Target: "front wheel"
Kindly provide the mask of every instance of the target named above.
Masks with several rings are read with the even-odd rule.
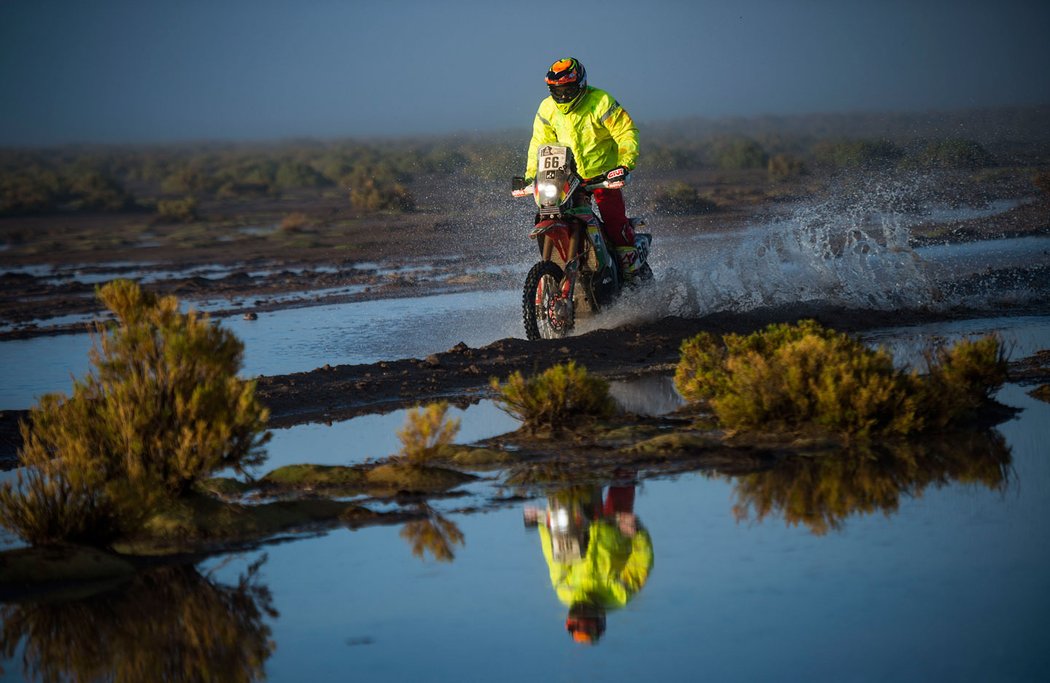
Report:
[[[523,319],[526,335],[529,340],[548,339],[563,337],[572,329],[574,321],[573,303],[570,297],[563,296],[562,291],[563,270],[551,261],[541,261],[534,265],[526,277],[523,295]]]

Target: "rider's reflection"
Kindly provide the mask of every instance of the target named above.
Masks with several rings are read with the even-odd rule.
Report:
[[[606,610],[623,607],[644,586],[653,564],[653,549],[648,531],[642,526],[634,513],[634,484],[609,486],[603,501],[601,486],[572,487],[549,495],[545,518],[542,510],[530,507],[525,509],[525,523],[538,526],[542,550],[550,571],[551,583],[559,599],[569,608],[566,629],[577,642],[595,644],[605,630]]]

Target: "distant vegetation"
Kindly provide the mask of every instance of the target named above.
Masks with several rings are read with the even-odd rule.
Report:
[[[91,354],[93,373],[74,382],[72,395],[46,394],[23,425],[18,482],[0,485],[0,522],[33,545],[65,542],[104,545],[118,537],[136,532],[154,510],[184,495],[200,480],[225,467],[240,470],[263,463],[264,431],[269,412],[255,399],[254,383],[238,379],[244,345],[232,334],[195,312],[181,313],[175,297],[156,297],[128,280],[116,280],[99,289],[99,298],[117,318],[112,328],[99,325],[96,345]]]
[[[133,210],[156,213],[161,220],[197,220],[201,203],[216,201],[236,202],[292,196],[341,196],[358,212],[408,212],[419,208],[412,189],[442,174],[462,175],[499,185],[523,169],[527,130],[499,134],[380,140],[290,141],[277,144],[221,144],[0,150],[0,216],[73,211],[112,212]],[[700,170],[733,171],[766,170],[771,181],[786,181],[808,172],[896,167],[971,170],[996,165],[1047,164],[1050,154],[1043,108],[1033,107],[945,114],[827,115],[729,120],[696,119],[643,127],[642,170],[658,174]]]
[[[729,334],[720,340],[706,332],[683,342],[674,384],[686,400],[707,403],[722,425],[733,430],[812,429],[857,436],[884,434],[904,435],[965,426],[1006,379],[1006,361],[1000,340],[994,336],[961,341],[949,349],[940,348],[927,354],[927,374],[897,370],[888,351],[871,349],[845,334],[825,328],[812,320],[793,324],[777,324],[747,336]]]

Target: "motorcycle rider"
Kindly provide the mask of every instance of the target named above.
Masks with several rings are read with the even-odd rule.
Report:
[[[553,62],[545,77],[551,95],[541,102],[534,120],[525,176],[527,185],[536,178],[538,149],[544,144],[558,144],[572,148],[580,175],[588,182],[597,182],[604,176],[612,186],[594,190],[593,194],[603,221],[605,237],[615,249],[625,283],[631,283],[640,273],[633,226],[628,219],[621,190],[638,157],[638,130],[627,111],[607,92],[587,85],[586,70],[577,59],[570,57]]]

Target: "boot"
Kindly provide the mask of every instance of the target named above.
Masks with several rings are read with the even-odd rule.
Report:
[[[640,261],[638,251],[635,247],[616,247],[615,250],[620,267],[621,275],[625,286],[633,286],[639,281]]]

